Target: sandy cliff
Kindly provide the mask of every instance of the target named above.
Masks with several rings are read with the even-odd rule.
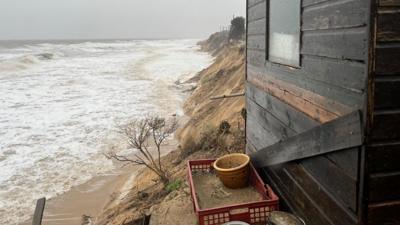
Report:
[[[197,224],[190,197],[190,193],[186,179],[186,163],[187,159],[214,158],[226,153],[225,151],[201,148],[189,151],[185,148],[201,145],[201,135],[205,127],[212,127],[216,130],[223,119],[230,122],[233,131],[239,125],[239,130],[243,131],[244,122],[241,116],[241,111],[244,106],[244,97],[239,97],[212,101],[209,97],[244,92],[244,75],[245,71],[244,62],[244,43],[227,44],[227,33],[218,33],[213,35],[207,40],[199,43],[204,51],[208,51],[216,57],[215,62],[188,82],[197,82],[197,86],[184,105],[185,112],[188,117],[186,124],[181,127],[176,134],[183,146],[162,158],[163,164],[168,170],[171,177],[171,182],[178,185],[172,189],[167,189],[155,182],[156,178],[152,172],[145,169],[138,173],[136,179],[131,185],[131,191],[117,204],[110,204],[96,220],[97,225],[126,225],[141,224],[140,217],[151,214],[150,224],[155,225],[161,224],[166,225],[183,225]],[[243,146],[244,137],[230,135],[235,138],[240,138],[241,144],[235,146]],[[190,145],[189,142],[196,142],[196,145]],[[232,151],[239,151],[239,148]]]
[[[208,126],[216,127],[224,120],[228,121],[231,125],[236,127],[238,123],[243,127],[243,119],[241,116],[241,111],[245,105],[244,97],[227,98],[218,100],[210,100],[211,97],[244,92],[245,70],[245,46],[243,42],[238,43],[228,44],[226,36],[220,33],[216,33],[207,40],[199,43],[203,50],[211,52],[216,58],[214,63],[194,77],[198,82],[198,86],[187,100],[184,106],[185,113],[191,118],[176,134],[181,141],[184,148],[185,142],[192,141],[198,141],[201,133]]]

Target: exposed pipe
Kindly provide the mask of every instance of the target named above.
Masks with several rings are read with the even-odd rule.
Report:
[[[219,99],[230,98],[243,96],[246,94],[244,93],[236,93],[234,94],[229,95],[215,96],[210,98],[210,100],[217,100]]]

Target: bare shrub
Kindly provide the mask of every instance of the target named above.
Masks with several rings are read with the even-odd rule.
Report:
[[[197,149],[200,150],[205,150],[224,151],[228,151],[229,147],[227,144],[227,139],[229,132],[230,126],[228,122],[224,121],[222,121],[219,127],[208,125],[204,127],[203,127],[199,140],[196,145]]]
[[[185,159],[185,158],[198,150],[199,150],[198,147],[197,143],[195,142],[192,136],[189,136],[185,138],[180,146],[180,157],[181,159]]]
[[[228,121],[224,120],[220,123],[219,128],[219,133],[224,134],[229,133],[229,131],[231,127],[230,123]]]
[[[203,127],[201,132],[199,141],[197,143],[197,147],[201,150],[207,150],[216,149],[218,146],[219,138],[219,131],[216,127],[209,125],[207,125]]]
[[[233,141],[231,142],[229,150],[231,152],[240,152],[244,153],[245,151],[246,145],[245,138],[245,130],[238,127],[238,129],[234,129],[231,133]]]
[[[242,108],[241,113],[242,119],[245,120],[246,120],[247,116],[247,112],[246,108]]]
[[[223,151],[228,153],[235,152],[243,152],[245,148],[245,131],[242,127],[239,121],[237,127],[232,127],[230,122],[223,120],[218,127],[208,126],[204,127],[201,133],[200,139],[197,143],[197,149],[202,150],[208,150]]]
[[[106,157],[110,159],[114,159],[121,162],[131,163],[135,165],[143,165],[155,173],[164,184],[169,183],[169,177],[162,165],[161,158],[161,150],[163,142],[174,133],[178,126],[178,123],[175,117],[168,121],[164,118],[156,116],[146,116],[145,118],[132,121],[126,125],[119,127],[119,131],[127,138],[129,147],[137,151],[138,152],[131,157],[122,155],[113,152],[106,153]],[[155,154],[149,151],[150,143],[151,141],[157,149]]]

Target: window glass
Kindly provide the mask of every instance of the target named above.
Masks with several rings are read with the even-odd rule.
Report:
[[[269,34],[268,57],[270,61],[293,66],[299,66],[300,62],[300,14],[300,0],[270,0],[269,9]]]

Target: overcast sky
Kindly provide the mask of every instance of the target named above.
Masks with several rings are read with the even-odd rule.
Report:
[[[245,16],[245,0],[0,0],[0,39],[6,40],[21,39],[54,39],[129,38],[203,38],[218,30],[224,25],[228,25],[233,15]]]

